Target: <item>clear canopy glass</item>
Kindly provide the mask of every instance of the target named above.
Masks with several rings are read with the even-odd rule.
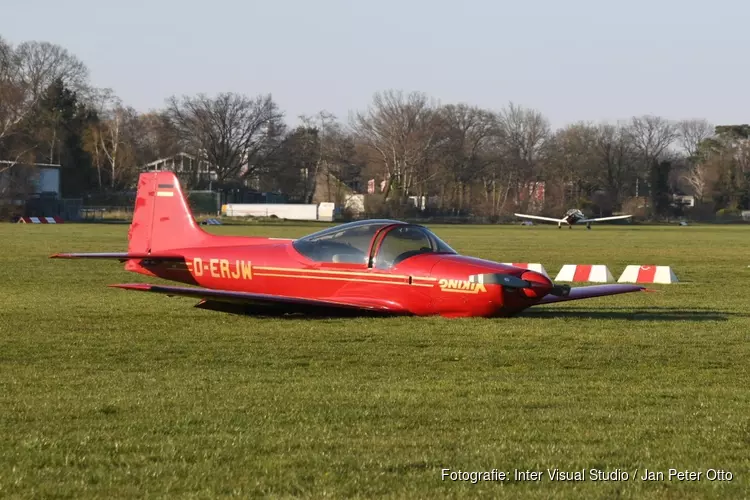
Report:
[[[344,224],[317,232],[294,241],[293,246],[301,254],[317,262],[350,263],[386,268],[397,264],[412,256],[427,253],[445,253],[456,254],[454,250],[427,229],[419,225],[407,224],[399,221],[383,219],[373,219]],[[371,263],[370,260],[373,250],[377,250]]]

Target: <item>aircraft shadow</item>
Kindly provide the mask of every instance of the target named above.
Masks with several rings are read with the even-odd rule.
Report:
[[[655,307],[644,310],[635,310],[625,307],[615,307],[604,310],[593,310],[585,308],[572,308],[556,309],[545,307],[529,308],[516,316],[517,318],[572,319],[595,319],[649,321],[728,321],[730,317],[750,317],[750,313],[744,313],[720,311],[704,308]],[[395,317],[399,315],[373,311],[359,311],[321,310],[313,309],[292,311],[282,307],[254,306],[245,305],[241,307],[233,307],[209,308],[218,311],[228,313],[255,317],[261,319],[295,319],[318,320]]]
[[[597,310],[578,308],[553,309],[545,307],[531,308],[521,313],[518,317],[537,318],[596,319],[651,321],[727,321],[731,317],[750,317],[750,314],[702,308],[654,307],[640,310],[624,307],[609,308],[605,310]]]
[[[355,318],[392,317],[397,315],[376,311],[328,309],[324,308],[297,306],[288,307],[280,306],[245,304],[236,304],[208,301],[194,306],[197,308],[244,316],[250,316],[258,318],[277,319],[332,319]]]

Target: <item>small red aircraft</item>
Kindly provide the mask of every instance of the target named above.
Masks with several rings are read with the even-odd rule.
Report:
[[[531,306],[573,300],[639,291],[645,288],[637,285],[600,285],[571,288],[567,285],[555,285],[543,274],[486,260],[460,255],[425,227],[393,220],[364,220],[334,226],[294,240],[288,239],[213,235],[202,230],[191,213],[176,176],[170,172],[151,172],[140,175],[127,253],[56,253],[52,258],[115,259],[125,263],[126,270],[200,287],[167,286],[152,284],[119,284],[112,287],[202,299],[195,307],[226,312],[249,314],[265,311],[334,314],[440,315],[447,317],[496,317],[511,316]]]

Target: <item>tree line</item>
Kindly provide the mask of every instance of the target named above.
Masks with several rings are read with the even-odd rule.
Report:
[[[205,188],[206,181],[223,192],[242,185],[284,194],[292,201],[311,202],[319,182],[335,182],[335,202],[341,204],[346,191],[368,192],[369,212],[396,215],[414,208],[414,198],[428,200],[431,212],[498,217],[521,209],[558,215],[572,206],[607,215],[614,211],[640,212],[653,218],[680,214],[685,208],[674,202],[673,194],[695,195],[697,212],[732,212],[750,208],[750,125],[713,125],[702,119],[676,121],[656,116],[638,116],[614,123],[580,122],[554,130],[541,112],[511,103],[496,111],[467,104],[441,104],[423,93],[389,90],[376,93],[366,109],[354,111],[345,122],[325,111],[301,118],[301,125],[290,127],[272,94],[246,95],[235,93],[169,97],[162,109],[141,113],[121,101],[111,90],[93,87],[85,64],[64,48],[51,43],[31,41],[14,46],[0,37],[0,174],[0,200],[10,200],[29,190],[29,163],[63,164],[62,194],[65,198],[131,189],[145,164],[183,152],[197,159],[196,165],[210,165],[210,179],[198,169],[181,174],[188,190]],[[537,196],[544,187],[543,201]]]

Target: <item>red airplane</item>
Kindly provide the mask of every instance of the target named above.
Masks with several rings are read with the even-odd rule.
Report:
[[[213,235],[202,230],[191,213],[176,176],[169,172],[151,172],[140,175],[127,253],[57,253],[52,258],[115,259],[125,263],[126,270],[200,287],[167,286],[152,284],[119,284],[110,286],[124,289],[198,298],[197,308],[244,314],[260,312],[346,314],[440,315],[447,317],[508,317],[535,305],[640,291],[645,287],[622,284],[575,287],[554,284],[543,274],[486,260],[460,255],[425,227],[393,220],[362,220],[325,229],[295,240],[289,239]]]

